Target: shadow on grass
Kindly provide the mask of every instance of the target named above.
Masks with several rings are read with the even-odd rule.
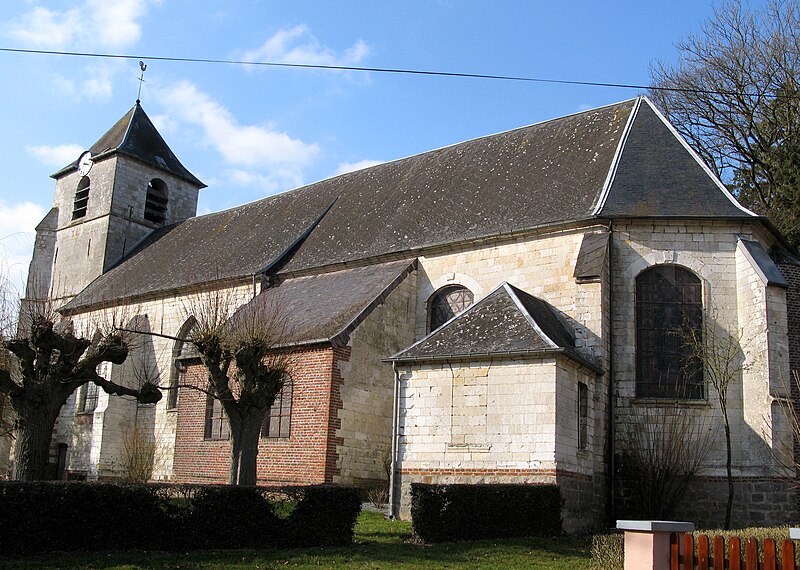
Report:
[[[0,567],[9,569],[86,568],[122,570],[135,569],[204,569],[333,568],[386,569],[522,568],[548,570],[556,570],[588,567],[590,540],[584,537],[569,537],[492,540],[426,545],[413,541],[409,523],[385,520],[380,514],[362,512],[357,525],[353,545],[347,547],[270,550],[175,552],[142,552],[138,551],[91,553],[59,554],[21,559],[0,558]],[[213,544],[213,538],[209,536],[209,545]]]

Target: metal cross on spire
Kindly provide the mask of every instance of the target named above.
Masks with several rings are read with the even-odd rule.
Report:
[[[140,105],[140,100],[142,85],[144,82],[143,76],[146,69],[147,69],[147,65],[143,61],[139,61],[139,65],[141,70],[140,79],[139,77],[140,84],[138,90],[137,98],[136,103]]]

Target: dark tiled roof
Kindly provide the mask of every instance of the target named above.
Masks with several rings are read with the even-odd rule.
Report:
[[[179,289],[220,277],[243,277],[255,274],[280,256],[335,199],[336,203],[283,269],[284,273],[394,253],[400,255],[434,245],[451,243],[590,217],[635,101],[626,102],[475,140],[342,175],[223,212],[195,218],[156,231],[128,259],[93,282],[68,305],[68,309],[164,290]]]
[[[35,229],[37,232],[42,231],[55,231],[57,228],[57,224],[59,208],[53,207],[49,211],[36,227]]]
[[[130,156],[182,178],[199,187],[206,186],[183,166],[161,136],[139,103],[138,103],[127,113],[93,145],[89,149],[94,159],[117,152]],[[77,157],[74,162],[55,173],[52,177],[57,178],[76,169],[77,163]]]
[[[291,345],[328,341],[346,344],[350,334],[372,310],[383,303],[386,297],[414,269],[415,261],[404,260],[291,279],[281,282],[277,287],[266,289],[238,312],[240,316],[251,311],[273,310],[272,307],[280,307],[280,314],[286,318],[286,343]]]
[[[600,217],[631,216],[745,216],[749,215],[733,205],[643,99],[629,101],[478,139],[324,180],[301,188],[220,213],[191,219],[157,231],[128,259],[93,282],[69,305],[69,309],[154,292],[179,289],[220,277],[242,278],[255,274],[280,258],[281,272],[291,273],[384,256],[409,257],[426,248]],[[630,117],[637,104],[639,109],[620,157],[615,180],[601,211],[597,210]],[[335,199],[335,203],[291,256],[281,258]]]
[[[610,232],[597,232],[595,233],[588,233],[583,236],[579,252],[574,271],[574,276],[576,279],[586,281],[600,278],[604,266],[607,254]]]
[[[739,218],[752,216],[727,197],[714,180],[697,161],[670,129],[659,117],[646,99],[641,99],[618,163],[616,173],[607,199],[599,215],[606,217],[713,217]]]
[[[760,243],[754,240],[740,238],[739,242],[743,247],[745,254],[749,259],[754,268],[765,285],[773,285],[785,288],[789,288],[789,283],[778,267],[764,248]]]
[[[222,280],[257,274],[280,259],[317,220],[330,204],[326,197],[309,197],[301,192],[287,193],[218,213],[197,217],[156,230],[117,266],[95,280],[66,305],[65,309],[71,311],[79,307],[125,298],[132,298],[154,292],[193,286],[216,280]]]
[[[598,371],[596,365],[586,360],[576,352],[573,334],[551,305],[508,284],[504,283],[480,301],[446,323],[441,327],[418,342],[388,359],[398,361],[420,361],[508,355],[534,355],[552,352],[564,354]]]

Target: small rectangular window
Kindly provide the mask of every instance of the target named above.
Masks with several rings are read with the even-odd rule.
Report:
[[[578,383],[578,449],[587,449],[588,443],[588,386],[583,383]]]
[[[268,410],[262,425],[262,430],[261,434],[262,438],[288,438],[290,434],[290,424],[292,401],[292,380],[287,376],[284,380],[283,386],[270,409]]]
[[[91,413],[96,409],[98,397],[97,385],[92,382],[88,382],[82,386],[79,394],[78,413]]]
[[[205,419],[205,439],[216,440],[227,440],[230,436],[230,428],[228,419],[221,403],[217,398],[209,395],[207,401]]]

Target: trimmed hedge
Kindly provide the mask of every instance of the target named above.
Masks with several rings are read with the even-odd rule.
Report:
[[[303,498],[288,518],[289,530],[286,542],[292,546],[344,546],[352,543],[355,524],[361,508],[360,492],[354,488],[342,488],[331,486],[306,487]]]
[[[135,485],[131,484],[73,482],[0,482],[0,532],[4,554],[29,554],[51,551],[144,549],[150,550],[254,548],[301,545],[307,546],[342,545],[351,543],[355,523],[360,507],[358,490],[348,487],[322,486],[269,488],[158,484]],[[291,500],[297,504],[287,519],[275,514],[275,499]]]
[[[558,486],[534,484],[445,484],[441,485],[413,483],[411,487],[412,503],[411,508],[413,528],[416,535],[426,542],[435,542],[528,536],[551,536],[561,534],[561,498]]]

